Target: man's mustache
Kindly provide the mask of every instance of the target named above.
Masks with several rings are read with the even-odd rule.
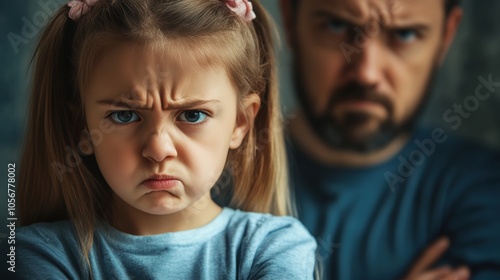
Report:
[[[326,114],[330,114],[332,108],[342,102],[349,101],[367,101],[377,103],[383,106],[391,116],[393,111],[393,106],[391,101],[386,95],[381,93],[377,91],[372,88],[364,86],[358,83],[350,83],[345,86],[333,92],[329,101],[328,108]]]

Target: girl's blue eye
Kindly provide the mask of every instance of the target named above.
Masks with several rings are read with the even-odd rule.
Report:
[[[208,118],[208,115],[202,111],[194,110],[183,111],[179,116],[179,120],[182,121],[194,124],[200,123],[204,121]]]
[[[126,110],[127,111],[122,111],[112,112],[114,113],[110,114],[110,118],[117,123],[121,124],[125,124],[135,122],[141,119],[139,117],[135,112]]]
[[[410,42],[416,39],[417,37],[417,32],[411,29],[401,29],[403,30],[399,30],[395,33],[398,40],[399,40],[406,43]]]
[[[328,22],[328,29],[334,33],[340,34],[341,33],[345,32],[347,28],[347,24],[344,22],[340,20],[333,19]]]

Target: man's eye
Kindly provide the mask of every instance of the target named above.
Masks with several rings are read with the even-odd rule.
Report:
[[[340,20],[334,19],[330,19],[327,25],[328,30],[332,32],[332,33],[339,34],[346,32],[346,31],[348,27],[346,23]]]
[[[196,124],[204,122],[208,117],[209,116],[205,113],[201,111],[195,110],[189,110],[181,113],[178,118],[179,121],[187,122],[189,123]]]
[[[408,43],[414,41],[417,37],[417,33],[415,30],[409,29],[403,29],[399,30],[396,30],[395,33],[395,38],[400,41],[406,43]]]
[[[139,117],[135,112],[126,110],[128,111],[117,111],[110,114],[109,117],[115,122],[119,124],[125,124],[135,122],[141,119]]]

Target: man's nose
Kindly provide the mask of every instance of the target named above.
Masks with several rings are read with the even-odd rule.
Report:
[[[384,60],[382,47],[378,41],[374,40],[370,40],[366,45],[361,48],[361,52],[353,56],[352,62],[348,64],[349,72],[352,76],[351,78],[355,80],[361,84],[366,86],[373,87],[377,86],[380,82],[384,74],[384,66],[383,68]]]

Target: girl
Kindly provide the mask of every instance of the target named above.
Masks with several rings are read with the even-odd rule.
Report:
[[[275,62],[271,37],[271,23],[261,5],[240,0],[73,0],[58,11],[43,33],[34,56],[34,80],[26,142],[21,165],[19,188],[20,222],[25,226],[18,229],[16,244],[18,260],[15,276],[30,279],[307,279],[313,276],[315,241],[294,218],[277,216],[289,214],[285,159],[280,123]],[[232,208],[262,213],[254,213],[218,207],[209,193],[225,169],[231,176],[234,186],[231,203]]]

